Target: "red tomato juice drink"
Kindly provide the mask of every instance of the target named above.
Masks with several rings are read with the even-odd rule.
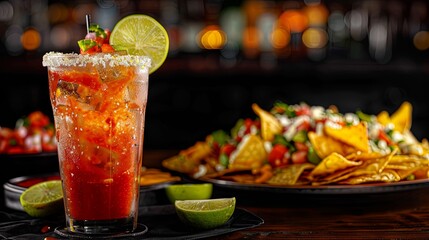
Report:
[[[105,234],[131,232],[137,227],[138,206],[139,198],[139,179],[142,162],[144,129],[148,87],[148,70],[151,61],[147,57],[117,54],[113,53],[82,54],[49,52],[43,56],[43,66],[47,67],[48,73],[50,96],[55,122],[58,144],[58,153],[61,178],[63,182],[63,187],[67,226],[68,230],[72,232],[94,234]]]

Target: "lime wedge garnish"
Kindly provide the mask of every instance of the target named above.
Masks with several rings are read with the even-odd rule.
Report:
[[[133,55],[146,56],[151,58],[152,64],[151,68],[149,69],[149,73],[152,73],[158,69],[164,62],[168,54],[169,48],[169,38],[166,30],[161,24],[152,17],[142,14],[132,14],[121,19],[114,27],[110,36],[110,44],[114,47],[116,51],[126,50],[128,54]]]
[[[196,200],[209,199],[211,196],[213,187],[211,183],[195,183],[193,184],[176,184],[170,185],[165,188],[166,194],[171,203],[173,203],[177,200]]]
[[[200,200],[179,200],[175,201],[175,206],[176,212],[180,220],[184,223],[192,227],[200,229],[209,229],[218,227],[223,225],[230,219],[233,214],[235,209],[236,201],[235,196],[230,198],[223,198]]]
[[[50,180],[33,185],[25,190],[20,197],[20,202],[25,212],[34,217],[43,217],[59,213],[63,210],[63,198],[62,185],[61,180]]]

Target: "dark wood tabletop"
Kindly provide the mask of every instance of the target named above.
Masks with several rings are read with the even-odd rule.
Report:
[[[261,194],[248,195],[244,202],[237,205],[252,212],[264,220],[263,224],[254,228],[247,229],[214,239],[277,239],[281,238],[298,239],[429,239],[429,196],[427,188],[411,191],[377,194],[369,194],[353,196],[311,196],[299,197],[284,195],[272,200],[272,196]],[[237,201],[245,197],[239,196]]]

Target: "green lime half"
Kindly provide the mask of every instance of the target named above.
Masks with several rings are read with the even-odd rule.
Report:
[[[111,33],[109,42],[117,51],[126,50],[128,54],[133,55],[146,56],[151,58],[151,67],[148,73],[152,73],[158,69],[164,62],[168,54],[169,48],[169,38],[166,30],[161,24],[152,17],[142,14],[132,14],[121,19],[114,27]]]
[[[230,219],[233,214],[235,210],[236,201],[235,196],[231,198],[221,198],[201,200],[179,200],[175,202],[175,206],[176,212],[180,220],[184,223],[192,227],[200,229],[209,229],[218,227],[223,225]]]
[[[213,187],[211,183],[195,183],[193,184],[178,184],[170,185],[165,188],[166,194],[171,203],[173,203],[177,200],[198,200],[207,199],[211,198],[212,194],[212,191]]]
[[[59,213],[63,210],[63,199],[62,184],[61,180],[50,180],[48,181],[42,182],[34,185],[28,188],[21,194],[20,198],[20,202],[25,212],[34,217],[43,217]]]

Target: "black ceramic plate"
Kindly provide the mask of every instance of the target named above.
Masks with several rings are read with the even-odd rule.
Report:
[[[197,181],[209,182],[219,187],[234,190],[255,191],[275,193],[300,194],[364,194],[379,193],[394,192],[424,188],[429,188],[429,179],[424,179],[409,181],[404,181],[392,183],[377,183],[353,185],[335,185],[313,186],[308,185],[298,186],[279,186],[263,184],[247,184],[224,180],[202,178]]]

